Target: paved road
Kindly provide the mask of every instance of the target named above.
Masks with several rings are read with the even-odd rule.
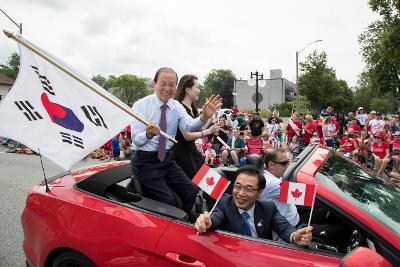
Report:
[[[25,204],[27,194],[33,186],[43,180],[43,175],[39,157],[35,155],[26,155],[5,153],[6,148],[0,145],[0,267],[4,267],[25,266],[25,258],[22,249],[23,234],[20,222],[20,217]],[[62,169],[48,160],[44,158],[43,161],[47,177],[60,173]],[[101,161],[96,160],[87,159],[78,163],[75,167],[95,164]]]

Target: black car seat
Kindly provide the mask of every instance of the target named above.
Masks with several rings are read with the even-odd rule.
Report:
[[[264,171],[264,164],[263,157],[259,155],[255,154],[252,154],[247,157],[248,164],[254,166],[261,171]]]
[[[140,182],[137,178],[132,175],[131,177],[131,181],[128,183],[127,187],[127,191],[136,194],[146,197],[146,193]],[[182,209],[182,202],[178,195],[171,189],[172,193],[174,197],[175,203],[175,207]]]

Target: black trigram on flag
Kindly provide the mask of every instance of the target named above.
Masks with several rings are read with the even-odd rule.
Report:
[[[84,149],[83,142],[84,141],[80,138],[76,136],[72,135],[68,133],[62,132],[60,132],[62,140],[62,142],[68,143],[72,145],[72,144],[79,148]]]
[[[50,86],[50,81],[45,77],[47,76],[40,75],[40,74],[37,67],[35,66],[31,66],[34,70],[38,76],[42,84],[44,90],[46,90],[49,94],[54,95],[55,95],[54,91],[51,85]]]
[[[15,105],[19,108],[18,109],[22,111],[22,112],[26,117],[29,121],[34,121],[39,120],[44,118],[34,109],[34,107],[28,102],[30,101],[14,101]]]
[[[99,126],[104,127],[108,129],[107,125],[105,123],[103,118],[100,114],[95,106],[91,106],[87,105],[88,106],[81,106],[81,108],[85,114],[88,119],[94,124],[97,126]]]

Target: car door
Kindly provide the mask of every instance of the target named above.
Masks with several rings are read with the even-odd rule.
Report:
[[[223,231],[209,232],[197,235],[193,225],[177,221],[172,221],[158,243],[155,252],[157,259],[157,266],[167,267],[174,266],[216,266],[220,267],[237,266],[278,266],[282,267],[287,266],[339,266],[342,257],[329,253],[319,254],[314,250],[307,248],[301,248],[289,244],[248,237]]]

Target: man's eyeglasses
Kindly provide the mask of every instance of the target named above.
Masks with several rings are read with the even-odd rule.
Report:
[[[255,191],[257,191],[260,189],[258,188],[254,188],[250,186],[245,186],[245,187],[240,184],[234,184],[233,188],[238,191],[241,191],[243,189],[244,192],[247,193],[251,193]]]
[[[285,165],[289,164],[289,160],[285,160],[287,161],[280,161],[282,162],[275,161],[271,161],[277,164],[279,164],[283,166],[287,166]]]

